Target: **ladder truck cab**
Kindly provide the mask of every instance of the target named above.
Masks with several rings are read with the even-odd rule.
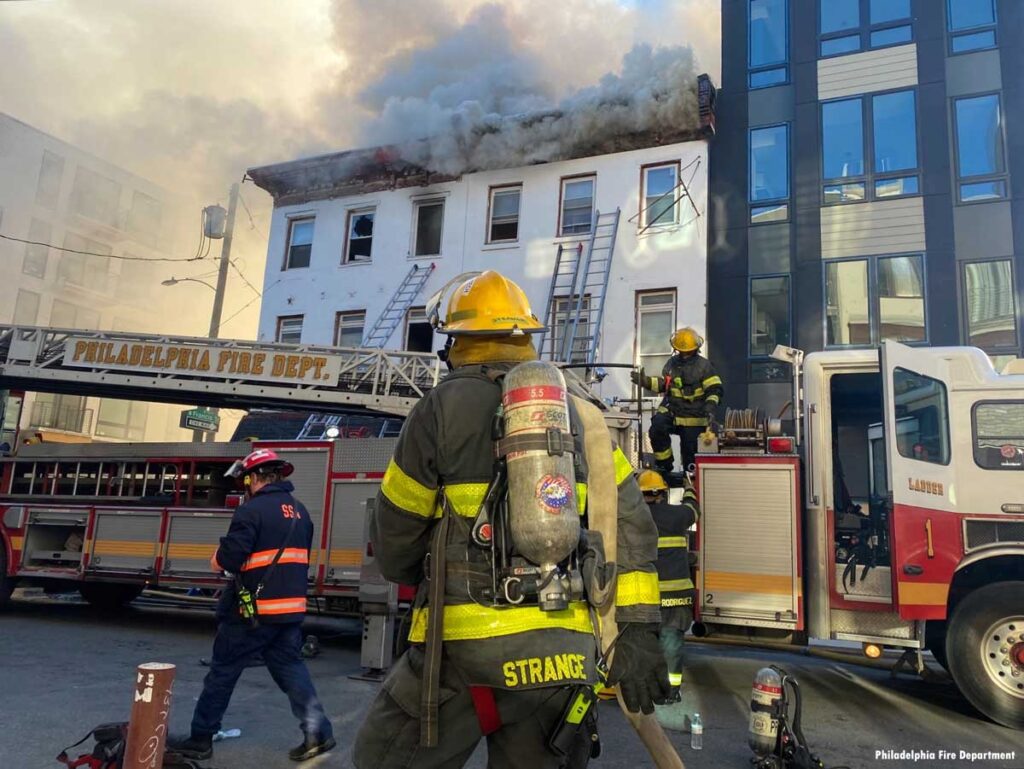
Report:
[[[973,348],[915,348],[887,341],[880,350],[821,352],[806,356],[796,349],[778,348],[775,355],[794,363],[795,434],[783,436],[780,421],[749,412],[728,412],[722,429],[701,439],[694,473],[703,510],[699,526],[698,632],[758,642],[777,641],[799,644],[813,639],[858,642],[871,657],[886,647],[900,649],[918,672],[923,672],[922,650],[929,649],[967,698],[981,713],[1006,726],[1024,730],[1024,365],[1016,360],[998,375],[983,352]]]

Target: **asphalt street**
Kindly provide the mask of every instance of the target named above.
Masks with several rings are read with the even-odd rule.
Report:
[[[886,671],[823,660],[796,653],[779,653],[693,643],[688,654],[686,702],[660,713],[664,723],[681,725],[686,714],[698,709],[705,724],[703,751],[691,750],[686,732],[668,732],[689,769],[749,768],[746,734],[751,680],[757,668],[774,662],[798,678],[805,696],[804,733],[827,767],[985,767],[993,769],[1024,768],[1024,735],[990,723],[975,713],[949,682],[930,683],[905,675],[893,680]],[[215,626],[208,611],[136,606],[113,617],[100,617],[87,606],[70,600],[38,599],[16,603],[0,612],[0,769],[53,769],[57,753],[98,723],[126,719],[130,708],[134,668],[138,663],[155,661],[175,663],[177,672],[171,718],[173,732],[186,731],[205,670],[197,661],[209,653]],[[245,671],[225,720],[224,728],[241,728],[241,738],[218,743],[210,765],[219,769],[282,769],[295,766],[285,754],[300,738],[286,701],[262,667]],[[305,630],[322,638],[323,653],[308,663],[340,742],[336,751],[306,764],[311,767],[349,767],[352,739],[379,685],[349,678],[359,672],[360,626],[351,620],[312,619]],[[604,754],[591,766],[640,768],[654,766],[614,704],[602,703],[600,717]],[[959,759],[959,752],[1017,752],[1014,760]],[[934,752],[935,760],[886,758],[885,750]],[[485,767],[485,751],[479,748],[467,766]],[[958,758],[939,760],[939,750],[951,751]]]

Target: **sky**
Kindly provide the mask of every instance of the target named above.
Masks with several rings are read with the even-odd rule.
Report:
[[[658,50],[690,45],[697,67],[719,81],[719,0],[222,0],[213,3],[196,0],[14,0],[0,3],[0,110],[149,179],[184,198],[223,203],[228,186],[252,166],[428,134],[446,127],[454,115],[515,114],[566,103],[582,90],[597,86],[607,74],[623,72],[637,46],[649,46],[648,67],[659,63]],[[243,216],[236,254],[248,279],[261,284],[271,203],[269,197],[248,183],[242,190],[253,217]],[[254,336],[258,301],[224,330],[233,336]],[[226,314],[248,299],[241,287],[227,302]]]

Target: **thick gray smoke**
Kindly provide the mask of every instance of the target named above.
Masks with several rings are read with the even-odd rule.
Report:
[[[394,145],[402,159],[436,173],[455,175],[468,171],[527,165],[611,149],[619,138],[645,134],[669,139],[697,128],[696,61],[690,46],[652,48],[649,44],[636,44],[623,58],[618,72],[605,74],[597,85],[580,89],[561,99],[556,98],[544,71],[532,57],[510,48],[505,13],[497,6],[483,6],[461,27],[431,46],[405,55],[360,94],[360,101],[380,114],[369,121],[362,134],[366,143]]]

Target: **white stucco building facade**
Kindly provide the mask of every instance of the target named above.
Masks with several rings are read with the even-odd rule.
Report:
[[[421,312],[430,294],[464,271],[496,269],[522,285],[537,316],[551,325],[548,301],[557,250],[587,249],[593,216],[599,211],[604,222],[619,209],[617,235],[606,292],[598,362],[641,363],[658,370],[670,350],[668,338],[675,326],[691,325],[703,332],[705,325],[708,143],[702,138],[536,165],[464,174],[456,178],[380,169],[350,177],[353,152],[251,169],[249,175],[275,197],[259,329],[260,340],[299,341],[305,344],[355,346],[366,336],[414,264],[434,270],[383,346],[395,349],[440,349],[445,339],[428,335]],[[601,390],[604,397],[627,396],[631,389],[626,371],[612,369]]]

